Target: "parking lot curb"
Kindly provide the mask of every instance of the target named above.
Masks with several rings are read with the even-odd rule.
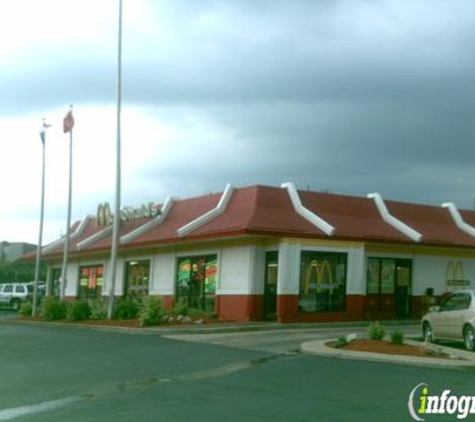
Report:
[[[81,328],[103,331],[131,333],[136,334],[150,334],[163,335],[186,334],[214,334],[265,331],[280,331],[307,330],[320,328],[325,329],[352,327],[362,328],[368,326],[368,321],[338,322],[312,323],[289,323],[267,322],[227,322],[212,324],[205,324],[165,326],[161,325],[157,326],[140,328],[103,325],[91,325],[86,323],[76,322],[62,322],[24,319],[20,318],[0,320],[0,323],[9,324],[20,324],[50,327]],[[417,326],[418,322],[411,320],[400,321],[394,320],[382,322],[388,326],[397,324],[411,326]]]
[[[335,341],[335,339],[325,339],[306,342],[301,344],[301,352],[307,354],[338,359],[344,359],[396,364],[413,366],[450,369],[469,370],[475,370],[475,353],[460,350],[444,346],[436,345],[442,352],[454,357],[454,359],[425,357],[418,357],[356,351],[332,348],[325,345],[331,341]],[[404,343],[412,345],[424,346],[424,343],[408,340]]]

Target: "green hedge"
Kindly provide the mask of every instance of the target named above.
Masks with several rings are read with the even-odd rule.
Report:
[[[53,320],[66,319],[68,312],[68,303],[65,301],[51,296],[44,299],[42,309],[42,317],[46,320]]]

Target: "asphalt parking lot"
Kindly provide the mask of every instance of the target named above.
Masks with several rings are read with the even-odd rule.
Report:
[[[249,332],[234,332],[214,334],[182,334],[164,335],[165,338],[173,339],[183,341],[205,343],[221,346],[268,352],[279,354],[291,352],[298,350],[301,343],[312,340],[331,338],[337,338],[352,333],[363,335],[367,333],[367,326],[348,326],[346,327],[336,326],[324,328],[309,328],[253,331]],[[420,335],[420,330],[418,325],[393,325],[388,330],[400,330],[408,337],[415,337]]]
[[[409,391],[421,382],[429,383],[433,389],[450,388],[460,394],[474,394],[475,378],[472,373],[366,362],[348,361],[303,355],[293,351],[302,339],[332,335],[331,329],[295,330],[278,330],[271,332],[227,333],[204,337],[200,334],[193,340],[189,338],[165,337],[153,333],[146,335],[57,326],[24,325],[4,320],[0,325],[0,421],[102,421],[106,422],[127,421],[262,421],[355,421],[408,420],[407,403]]]

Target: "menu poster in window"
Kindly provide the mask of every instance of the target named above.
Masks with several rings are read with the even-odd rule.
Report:
[[[89,273],[89,267],[85,267],[80,269],[80,286],[86,286],[88,285]]]
[[[179,276],[178,274],[179,281],[189,281],[191,273],[191,260],[183,260],[179,265]]]
[[[92,289],[96,288],[97,284],[97,273],[95,268],[92,268],[90,274],[90,276],[88,282],[88,288]]]
[[[217,260],[213,260],[206,263],[206,270],[205,291],[208,293],[214,293],[216,284],[217,268]]]

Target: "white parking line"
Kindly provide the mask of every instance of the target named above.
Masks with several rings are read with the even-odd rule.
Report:
[[[84,395],[85,396],[74,396],[56,400],[44,402],[37,404],[6,409],[0,410],[0,421],[7,421],[26,415],[44,412],[58,409],[59,408],[64,407],[73,403],[84,401],[89,399],[89,397]]]

